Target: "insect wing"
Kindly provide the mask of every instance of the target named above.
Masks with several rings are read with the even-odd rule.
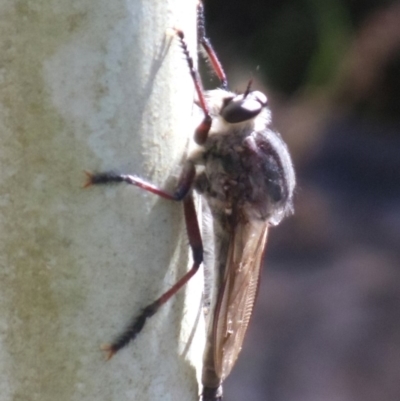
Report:
[[[214,322],[214,338],[215,352],[214,356],[215,370],[218,376],[223,380],[228,376],[235,363],[241,348],[249,324],[258,290],[261,267],[268,231],[268,223],[260,220],[241,222],[235,227],[229,247],[224,279],[222,288],[219,295]]]

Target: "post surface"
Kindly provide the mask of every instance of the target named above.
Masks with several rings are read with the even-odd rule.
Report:
[[[135,342],[106,362],[99,345],[112,340],[137,312],[160,295],[186,271],[189,257],[181,204],[163,200],[132,187],[122,186],[82,188],[85,178],[83,171],[110,170],[137,174],[161,186],[174,186],[171,178],[185,153],[188,137],[192,135],[193,85],[177,41],[167,35],[167,29],[176,26],[184,30],[193,55],[196,50],[195,1],[179,0],[158,1],[140,0],[89,0],[32,2],[4,0],[0,8],[0,166],[0,256],[0,401],[68,401],[197,400],[196,368],[200,365],[204,331],[198,322],[200,316],[202,283],[200,275],[149,320]]]

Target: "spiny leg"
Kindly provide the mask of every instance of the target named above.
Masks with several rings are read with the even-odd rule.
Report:
[[[197,8],[197,18],[198,40],[203,47],[209,59],[214,71],[221,83],[221,87],[224,89],[227,89],[228,85],[226,76],[223,68],[212,46],[210,41],[206,35],[205,28],[204,7],[202,1],[199,1]]]
[[[198,270],[203,260],[203,248],[201,236],[192,195],[190,194],[184,198],[183,202],[185,219],[187,232],[190,246],[192,250],[193,258],[193,264],[190,270],[180,279],[166,292],[155,301],[144,308],[142,312],[137,316],[133,318],[131,322],[121,334],[110,344],[105,345],[101,348],[107,352],[107,359],[109,359],[117,352],[124,347],[131,341],[135,339],[138,333],[142,330],[147,319],[155,314],[162,305],[163,305],[185,285],[195,274]]]
[[[172,193],[168,192],[134,175],[120,174],[113,172],[108,172],[92,173],[85,171],[87,178],[86,182],[83,187],[86,188],[93,185],[102,185],[124,183],[136,186],[142,189],[169,200],[180,201],[184,198],[191,188],[195,175],[195,167],[189,160],[184,166],[174,192]]]
[[[155,301],[144,308],[142,312],[137,316],[133,318],[131,322],[121,334],[110,344],[102,346],[102,349],[107,352],[107,359],[109,359],[117,352],[124,347],[131,341],[135,339],[138,333],[142,330],[147,319],[155,314],[162,305],[164,304],[186,284],[194,275],[198,270],[203,260],[203,248],[201,236],[192,195],[188,194],[193,182],[195,171],[193,164],[188,162],[184,168],[177,186],[174,193],[169,193],[153,185],[142,180],[135,176],[107,172],[101,173],[86,173],[88,178],[85,188],[92,185],[104,185],[112,183],[119,183],[124,182],[138,187],[167,199],[179,201],[183,199],[184,213],[187,232],[189,242],[193,255],[193,263],[192,268],[167,291]]]
[[[193,58],[191,57],[185,40],[183,31],[176,29],[174,29],[180,41],[181,46],[189,67],[190,74],[191,74],[198,97],[199,104],[204,113],[204,119],[196,129],[195,132],[194,139],[197,144],[201,145],[205,143],[208,137],[212,122],[212,119],[209,113],[209,110],[206,102],[202,85],[198,72],[195,68]]]

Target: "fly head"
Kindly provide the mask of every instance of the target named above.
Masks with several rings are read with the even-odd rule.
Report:
[[[256,117],[261,112],[263,108],[267,106],[267,97],[261,92],[257,91],[253,91],[249,92],[247,91],[243,94],[242,94],[225,98],[221,109],[220,114],[226,122],[231,123],[238,123],[246,121]]]

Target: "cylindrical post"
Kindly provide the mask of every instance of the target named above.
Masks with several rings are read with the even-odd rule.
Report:
[[[167,201],[133,187],[123,186],[81,188],[85,181],[84,170],[95,171],[113,170],[125,173],[134,173],[158,185],[172,187],[189,138],[193,133],[192,115],[194,91],[188,69],[177,40],[167,34],[168,29],[178,27],[184,31],[192,53],[196,56],[196,0],[150,0],[89,0],[32,2],[5,0],[0,7],[0,295],[0,400],[69,401],[197,400],[197,371],[201,362],[204,337],[201,321],[201,276],[195,277],[189,285],[190,290],[182,291],[147,322],[137,339],[107,363],[99,347],[119,334],[132,317],[171,286],[187,269],[189,255],[181,204]]]

